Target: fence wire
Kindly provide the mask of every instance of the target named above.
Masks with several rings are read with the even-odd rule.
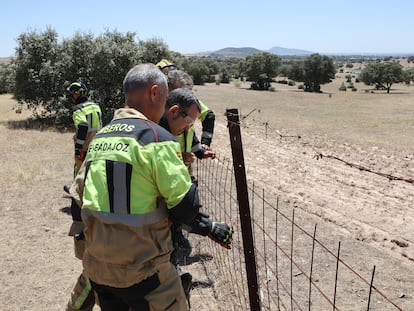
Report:
[[[300,217],[295,216],[295,209],[273,196],[267,194],[266,189],[256,189],[254,183],[248,184],[250,210],[251,214],[259,289],[260,305],[262,310],[403,310],[379,288],[375,287],[375,266],[364,270],[354,268],[352,263],[346,261],[341,254],[341,243],[324,236],[319,236],[317,224],[310,224]],[[232,160],[218,157],[216,159],[197,161],[193,172],[198,178],[200,198],[205,210],[215,219],[219,219],[234,226],[233,248],[229,251],[213,243],[209,243],[207,247],[214,259],[215,268],[207,271],[211,278],[218,281],[221,290],[216,293],[223,310],[250,310],[247,279],[241,228]],[[372,299],[375,298],[376,306],[372,306]]]

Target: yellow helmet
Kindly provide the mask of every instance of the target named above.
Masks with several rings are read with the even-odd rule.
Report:
[[[72,82],[66,89],[67,92],[72,95],[73,94],[77,94],[81,95],[86,96],[88,92],[87,87],[81,82]]]
[[[168,74],[169,71],[173,70],[177,70],[179,69],[176,65],[165,59],[163,59],[156,64],[156,65],[164,74]]]

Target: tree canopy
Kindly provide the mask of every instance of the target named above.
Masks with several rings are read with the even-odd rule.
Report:
[[[186,67],[182,69],[188,72],[188,74],[192,76],[195,85],[202,85],[206,82],[211,82],[215,81],[214,75],[219,71],[217,64],[212,58],[208,57],[191,57],[186,63]]]
[[[217,58],[210,56],[186,56],[168,49],[167,45],[161,38],[153,38],[145,41],[138,40],[134,32],[121,33],[117,31],[107,31],[97,36],[91,33],[75,33],[74,37],[59,40],[55,30],[49,27],[44,32],[32,31],[20,34],[17,40],[18,46],[10,64],[0,64],[0,92],[12,92],[19,105],[16,110],[24,105],[31,110],[35,117],[47,117],[60,124],[72,125],[71,112],[73,104],[65,98],[65,89],[71,82],[78,81],[85,83],[90,90],[90,99],[100,104],[103,111],[104,123],[112,117],[113,110],[123,105],[122,81],[128,70],[135,65],[144,62],[156,63],[166,58],[191,75],[195,84],[201,85],[207,82],[215,82],[227,83],[236,78],[241,78],[251,82],[251,89],[268,90],[276,77],[280,73],[295,81],[303,82],[305,91],[313,91],[320,92],[320,86],[331,81],[335,76],[336,70],[332,58],[315,54],[306,57],[294,56],[288,58],[264,52],[251,55],[244,59],[231,57]],[[363,70],[360,79],[367,84],[374,84],[376,88],[390,90],[392,84],[403,81],[407,83],[414,80],[412,70],[402,71],[400,64],[393,62],[371,64]],[[349,64],[352,59],[335,57],[336,63]]]
[[[247,80],[252,82],[251,88],[261,90],[268,90],[273,80],[277,75],[281,60],[279,56],[273,54],[267,53],[259,53],[246,57],[245,63],[244,67],[247,78]]]
[[[398,83],[404,81],[406,77],[403,72],[402,66],[398,63],[390,62],[381,63],[369,64],[361,73],[359,79],[368,85],[374,85],[376,89],[380,89],[387,90],[387,93],[389,93],[393,83]]]
[[[312,92],[320,92],[320,86],[326,83],[330,82],[334,79],[336,71],[333,61],[330,57],[326,56],[322,56],[318,54],[312,54],[303,61],[297,61],[293,63],[289,72],[288,73],[288,77],[293,80],[297,81],[304,82],[304,90]]]
[[[100,104],[103,111],[103,118],[105,122],[110,120],[113,110],[123,105],[122,82],[125,75],[130,68],[141,62],[158,62],[161,58],[170,58],[170,53],[166,44],[161,40],[156,38],[137,43],[135,33],[129,32],[124,34],[116,31],[108,31],[96,37],[89,33],[77,33],[71,38],[65,39],[59,44],[57,34],[52,28],[48,28],[43,32],[29,32],[21,34],[17,39],[18,45],[12,65],[14,80],[12,91],[19,104],[27,106],[36,117],[48,117],[66,125],[71,125],[71,111],[73,104],[65,99],[65,89],[72,81],[80,81],[86,84],[91,91],[89,95],[90,99]]]

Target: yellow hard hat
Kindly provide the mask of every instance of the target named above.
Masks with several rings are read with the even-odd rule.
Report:
[[[66,89],[66,91],[70,94],[76,94],[83,95],[87,95],[88,91],[88,90],[85,84],[81,82],[72,82]]]
[[[176,65],[165,59],[163,59],[156,64],[156,65],[164,74],[168,74],[169,71],[174,70],[178,70],[178,67]]]

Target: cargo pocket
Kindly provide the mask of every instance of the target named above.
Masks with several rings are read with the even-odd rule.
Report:
[[[77,240],[75,237],[74,240],[74,250],[76,258],[80,259],[81,260],[83,259],[83,255],[85,250],[85,240]]]

